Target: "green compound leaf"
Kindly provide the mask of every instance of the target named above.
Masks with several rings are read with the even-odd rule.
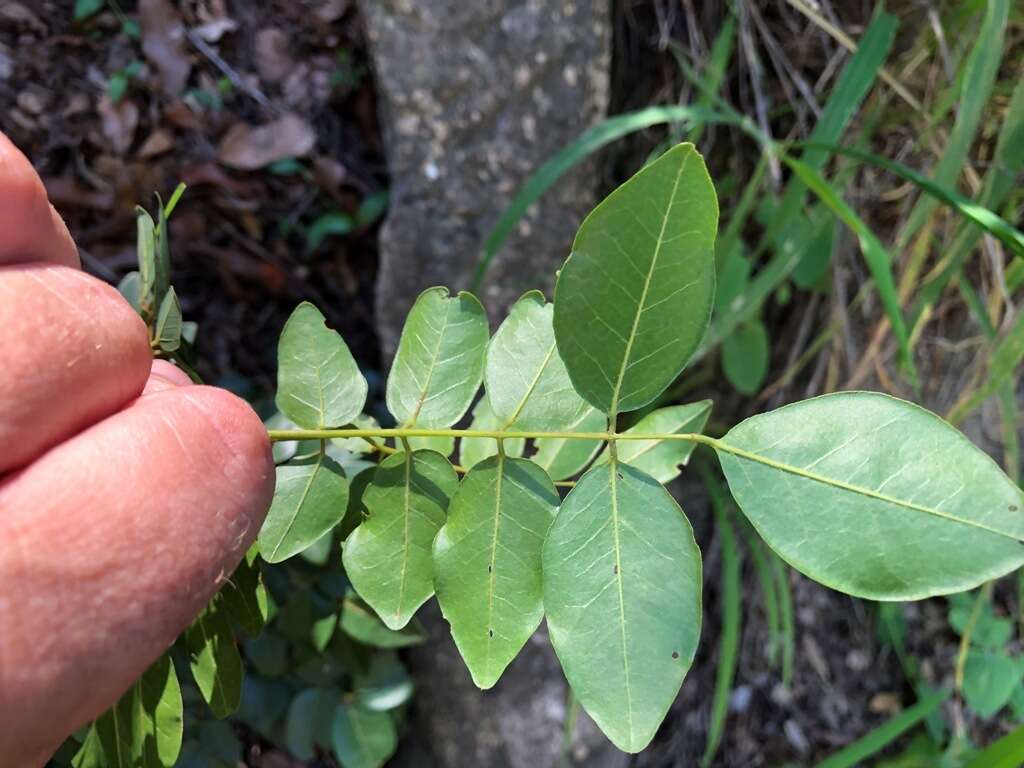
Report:
[[[132,271],[125,275],[120,281],[117,286],[117,290],[121,295],[133,308],[137,313],[140,312],[141,279],[139,271]]]
[[[846,392],[815,398],[747,419],[729,432],[716,448],[735,500],[763,538],[783,559],[812,579],[848,594],[875,600],[913,600],[969,589],[1024,565],[1024,495],[988,456],[942,419],[916,405],[878,393]]]
[[[343,562],[347,575],[360,597],[374,609],[389,629],[398,630],[406,626],[417,609],[434,594],[431,548],[434,537],[443,524],[450,499],[458,487],[458,477],[447,460],[436,452],[422,450],[393,454],[380,464],[363,495],[363,502],[370,515],[350,535],[344,545]]]
[[[231,623],[222,599],[218,595],[185,632],[185,641],[189,654],[189,661],[193,676],[203,698],[209,705],[214,715],[219,718],[227,717],[237,709],[240,699],[243,674],[242,662],[237,649]]]
[[[310,629],[310,639],[313,646],[318,653],[324,653],[334,635],[338,625],[338,614],[329,614],[327,616],[314,620]]]
[[[360,438],[336,438],[330,441],[335,447],[354,454],[363,454],[375,452],[374,445],[380,441],[376,438]],[[372,430],[381,428],[379,422],[372,416],[365,414],[361,414],[351,421],[353,428]]]
[[[165,654],[147,670],[135,685],[139,710],[136,755],[141,754],[143,768],[171,768],[177,761],[181,748],[183,733],[183,702],[179,682],[170,656]]]
[[[459,456],[462,467],[471,468],[484,459],[497,454],[497,440],[490,438],[462,438],[460,445],[460,452]],[[502,429],[504,425],[494,413],[486,393],[473,408],[473,419],[470,425],[471,430],[489,431]],[[525,441],[522,437],[503,440],[506,455],[517,457],[522,455],[525,448]]]
[[[556,438],[540,438],[535,441],[537,451],[531,458],[555,481],[561,481],[573,476],[582,470],[594,456],[602,445],[601,441],[591,440]],[[595,408],[591,407],[582,413],[576,422],[570,425],[563,431],[574,432],[601,432],[607,429],[607,417]]]
[[[258,546],[252,546],[221,591],[225,606],[231,618],[243,628],[250,637],[256,637],[262,630],[267,620],[269,610],[267,594],[258,562]]]
[[[339,626],[346,635],[364,644],[386,649],[406,647],[419,644],[426,640],[426,632],[416,619],[398,631],[389,629],[369,606],[368,606],[353,593],[344,599]]]
[[[169,655],[164,654],[121,697],[113,707],[101,715],[92,725],[81,748],[72,760],[73,768],[173,768],[181,751],[183,731],[183,703],[179,684]]]
[[[280,562],[301,552],[318,540],[328,531],[343,520],[346,512],[349,486],[342,466],[329,456],[317,454],[295,460],[277,468],[277,482],[271,506],[259,535],[259,547],[262,557],[269,563]]]
[[[554,327],[557,345],[576,391],[601,411],[611,414],[636,409],[652,401],[672,382],[695,351],[708,325],[713,301],[715,278],[714,242],[718,218],[717,198],[702,158],[688,142],[671,149],[609,195],[584,221],[574,241],[572,253],[559,274],[555,294]]]
[[[169,287],[161,303],[154,333],[154,337],[160,349],[166,352],[176,351],[180,346],[182,335],[182,312],[179,301],[173,288]]]
[[[413,694],[414,686],[403,664],[394,652],[373,653],[367,673],[355,675],[355,701],[365,709],[382,712],[394,709],[407,702]]]
[[[660,482],[665,484],[680,474],[680,465],[686,464],[695,447],[695,443],[679,440],[625,440],[617,442],[618,461],[634,466]],[[646,415],[630,429],[626,430],[625,434],[656,434],[701,433],[711,413],[712,401],[704,400],[695,403],[658,409]],[[607,448],[599,458],[597,463],[604,464],[609,460]]]
[[[767,330],[761,320],[753,320],[742,324],[723,340],[722,351],[722,368],[726,377],[736,390],[745,395],[752,395],[759,390],[768,371],[770,352],[769,340]]]
[[[138,311],[150,327],[156,316],[162,296],[158,296],[157,284],[158,280],[157,250],[155,236],[155,224],[149,213],[140,207],[136,207],[137,227],[137,248],[139,267]]]
[[[207,720],[198,723],[198,739],[187,741],[180,768],[195,766],[197,762],[205,768],[230,768],[238,765],[242,760],[243,748],[230,723],[225,721]]]
[[[974,713],[983,718],[992,717],[1008,703],[1021,681],[1023,670],[1016,660],[1012,658],[1002,649],[993,651],[971,649],[964,666],[963,693],[967,704]]]
[[[300,427],[310,429],[337,427],[347,424],[359,416],[365,405],[368,387],[346,344],[338,333],[326,327],[324,317],[316,307],[304,301],[294,311],[286,323],[280,337],[278,349],[278,387],[276,403],[280,411]]]
[[[76,0],[74,6],[73,17],[75,21],[82,21],[98,13],[104,6],[104,0]]]
[[[485,311],[473,294],[462,292],[451,298],[446,288],[434,287],[421,293],[407,317],[393,366],[387,381],[386,400],[388,408],[399,424],[406,427],[437,428],[449,427],[462,417],[471,403],[482,380],[484,359],[489,333]]]
[[[284,743],[290,753],[301,760],[308,760],[314,757],[315,751],[315,727],[316,713],[321,696],[321,690],[310,688],[300,692],[291,700],[285,720],[284,733]]]
[[[682,509],[660,483],[633,467],[615,462],[588,470],[564,501],[543,548],[544,605],[552,643],[572,688],[584,708],[616,746],[627,752],[639,752],[650,742],[676,696],[696,650],[701,624],[701,556]]]
[[[141,763],[141,755],[136,755],[133,735],[137,726],[135,719],[137,715],[138,690],[133,686],[118,702],[95,721],[96,742],[93,748],[96,752],[97,766],[101,768],[134,768],[137,761]]]
[[[160,307],[171,285],[170,280],[170,260],[168,214],[162,203],[158,193],[156,197],[157,209],[157,221],[154,233],[155,261],[154,288],[155,306]],[[184,189],[183,185],[179,185],[180,193],[176,190],[175,195],[179,198]],[[177,198],[173,203],[177,205]]]
[[[372,711],[359,706],[342,703],[335,711],[331,731],[333,752],[345,768],[381,768],[394,753],[397,747],[397,731],[389,713]]]
[[[455,442],[455,438],[451,436],[443,436],[413,436],[408,438],[409,447],[413,450],[431,450],[436,452],[447,458],[454,452]]]
[[[530,461],[497,455],[477,464],[464,478],[452,499],[449,518],[433,542],[434,583],[442,613],[451,625],[451,633],[476,685],[484,690],[492,687],[539,625],[543,616],[541,565],[542,546],[560,500],[553,484],[543,471]]]
[[[115,762],[107,760],[103,746],[100,740],[99,723],[108,713],[104,713],[99,719],[90,725],[83,742],[71,761],[72,768],[108,768],[108,766],[116,766]]]
[[[564,364],[557,351],[552,323],[553,306],[545,302],[543,294],[538,291],[529,291],[516,302],[490,342],[486,357],[485,384],[491,407],[501,429],[559,431],[574,423],[589,406],[573,388]]]

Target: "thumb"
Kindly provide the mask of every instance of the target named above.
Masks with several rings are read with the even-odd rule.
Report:
[[[162,371],[167,388],[140,397],[135,403],[49,451],[25,469],[0,481],[0,712],[0,765],[23,765],[46,757],[68,733],[103,712],[174,641],[230,574],[256,536],[273,493],[274,473],[268,438],[260,420],[247,404],[224,390],[198,386],[173,387],[172,372]]]

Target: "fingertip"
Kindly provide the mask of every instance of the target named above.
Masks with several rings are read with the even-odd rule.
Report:
[[[80,266],[78,252],[63,221],[50,204],[45,187],[31,163],[6,135],[0,132],[0,264],[42,260],[76,268]]]
[[[81,262],[77,247],[69,230],[66,223],[55,207],[46,198],[50,213],[50,217],[56,242],[56,252],[60,258],[54,260],[76,269],[81,269]],[[46,194],[44,187],[44,195]]]
[[[148,329],[140,317],[114,288],[78,270],[50,263],[0,266],[0,348],[3,352],[4,375],[0,380],[0,445],[0,472],[28,463],[49,447],[124,407],[142,393],[150,374],[152,359]]]
[[[0,485],[0,606],[0,719],[12,729],[0,728],[0,766],[17,726],[24,730],[46,717],[52,726],[45,730],[69,732],[101,713],[163,652],[228,578],[257,535],[273,493],[274,471],[268,436],[257,414],[242,400],[223,390],[204,386],[178,386],[147,396],[63,443],[19,473],[8,475]],[[5,595],[28,596],[5,600]]]
[[[252,522],[256,531],[262,523],[273,494],[275,476],[271,445],[267,431],[260,418],[245,400],[224,389],[210,386],[192,386],[175,390],[173,395],[188,403],[224,445],[230,458],[224,465],[224,472],[241,488],[246,488],[251,495]]]

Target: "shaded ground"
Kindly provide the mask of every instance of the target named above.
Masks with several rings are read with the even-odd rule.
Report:
[[[174,275],[187,316],[199,322],[201,373],[218,382],[241,376],[264,390],[271,389],[277,333],[294,304],[305,297],[316,302],[345,337],[362,364],[378,368],[370,302],[376,267],[375,218],[342,237],[332,236],[311,250],[308,229],[325,213],[355,217],[362,202],[387,191],[374,91],[359,21],[347,2],[324,2],[311,9],[293,2],[232,4],[230,15],[222,2],[181,3],[185,16],[169,19],[206,30],[206,39],[167,44],[162,70],[144,56],[139,42],[124,34],[116,14],[106,10],[80,24],[73,21],[73,2],[3,3],[0,12],[0,125],[35,163],[82,250],[86,269],[113,282],[134,267],[134,204],[152,205],[154,190],[167,196],[180,180],[190,186],[171,223]],[[230,153],[222,144],[234,126],[270,123],[288,113],[296,116],[301,129],[276,148],[283,159],[307,148],[306,130],[316,138],[301,165],[285,162],[251,171],[235,169],[217,161]],[[164,96],[162,72],[183,68],[188,78],[182,98]],[[259,141],[231,144],[235,166],[251,160]],[[126,79],[123,98],[111,105],[110,92]],[[168,24],[157,2],[152,24]]]
[[[182,3],[185,27],[205,29],[198,41],[166,38],[163,51],[147,60],[116,14],[107,9],[83,23],[73,21],[73,2],[0,2],[0,125],[34,161],[81,248],[86,269],[114,283],[135,265],[133,205],[184,180],[190,187],[171,224],[175,284],[179,289],[186,317],[198,321],[201,371],[206,378],[259,394],[272,388],[276,336],[296,301],[312,299],[342,333],[364,369],[381,369],[371,303],[377,262],[375,209],[387,187],[380,130],[360,19],[346,0],[301,4],[286,0],[257,4],[203,0]],[[796,644],[792,686],[782,687],[778,663],[768,660],[770,639],[749,551],[745,557],[742,650],[731,710],[717,765],[766,766],[820,758],[876,726],[912,700],[895,654],[877,639],[875,609],[791,575]],[[808,344],[807,334],[840,316],[846,327],[794,380],[780,383],[762,400],[748,401],[726,391],[713,361],[692,375],[703,384],[685,396],[712,395],[718,427],[777,402],[849,385],[870,345],[880,310],[870,302],[842,318],[844,303],[801,295],[788,302],[772,302],[766,315],[775,343],[774,373],[781,373]],[[612,113],[673,100],[686,91],[667,43],[676,39],[695,60],[705,57],[717,24],[715,4],[621,3],[617,10]],[[704,494],[691,483],[679,495],[693,519],[705,559],[705,627],[697,660],[656,743],[634,762],[640,766],[692,766],[703,750],[717,654],[720,546],[709,514],[695,498]],[[756,38],[767,61],[773,40],[783,67],[804,78],[817,98],[823,99],[844,56],[828,38],[771,4],[764,4]],[[741,58],[740,73],[727,82],[724,94],[742,111],[755,115],[765,94],[776,108],[770,120],[776,136],[802,131],[815,120],[813,102],[768,73],[760,94]],[[906,608],[908,650],[921,658],[925,677],[941,683],[952,675],[957,642],[945,619],[945,603],[933,601]],[[924,371],[964,370],[971,359],[970,337],[960,311],[940,306]],[[750,142],[724,130],[709,130],[701,144],[714,174],[741,190],[758,157]],[[882,234],[889,232],[913,201],[906,194],[866,207],[884,180],[870,171],[859,177],[853,201]],[[665,136],[653,130],[603,155],[600,185],[606,190],[624,178]],[[238,126],[266,124],[294,114],[298,129],[273,133],[279,162],[265,164],[265,143],[239,140]],[[834,288],[849,299],[867,277],[849,241],[839,251]],[[901,152],[914,136],[896,115],[880,134],[878,151],[914,163]],[[961,372],[949,377],[926,377],[926,400],[943,404],[955,396]],[[883,344],[859,386],[885,388],[891,349]],[[849,3],[836,20],[847,32],[860,33],[872,4]],[[180,19],[154,1],[151,22],[173,29]],[[165,95],[165,86],[184,71],[187,84],[183,97]],[[902,25],[906,35],[925,22],[916,4]],[[1000,590],[996,602],[1005,613],[1014,610],[1011,590]],[[984,440],[999,434],[983,421],[972,436]],[[973,734],[984,741],[1001,727],[994,724]],[[284,159],[295,153],[305,155],[300,165]],[[135,18],[134,4],[122,3],[124,11]]]

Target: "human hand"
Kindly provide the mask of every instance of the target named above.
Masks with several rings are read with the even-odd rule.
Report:
[[[41,765],[69,733],[101,713],[173,642],[233,570],[257,534],[273,493],[274,475],[269,441],[258,416],[241,400],[221,389],[191,385],[187,376],[167,362],[153,360],[144,323],[113,288],[79,271],[78,253],[64,224],[49,204],[42,183],[24,156],[0,133],[0,766]]]

